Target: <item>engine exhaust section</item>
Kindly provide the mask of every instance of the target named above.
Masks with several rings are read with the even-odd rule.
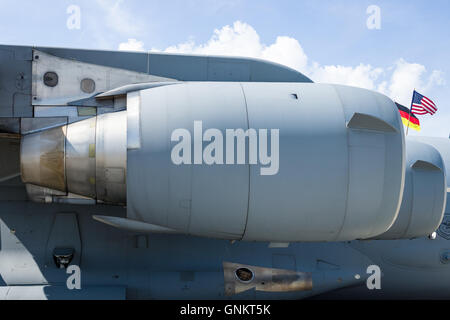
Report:
[[[57,202],[58,197],[64,197],[69,194],[94,199],[99,203],[126,205],[126,130],[127,114],[124,112],[110,113],[61,127],[24,136],[21,145],[21,169],[23,182],[33,186],[28,188],[32,199],[43,202]]]

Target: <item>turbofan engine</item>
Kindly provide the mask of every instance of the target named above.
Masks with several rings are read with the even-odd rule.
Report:
[[[371,91],[343,86],[306,83],[180,83],[123,93],[127,95],[127,110],[103,115],[65,126],[23,136],[21,150],[22,177],[35,201],[53,202],[70,194],[86,197],[100,203],[126,206],[129,221],[153,225],[179,233],[223,239],[280,242],[315,241],[340,241],[374,238],[388,231],[397,219],[403,194],[405,179],[405,140],[401,120],[393,101],[383,95]]]

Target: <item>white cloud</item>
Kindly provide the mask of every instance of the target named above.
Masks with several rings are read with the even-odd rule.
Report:
[[[214,30],[214,34],[207,43],[198,45],[192,39],[184,43],[166,48],[163,52],[174,53],[237,56],[259,58],[281,63],[298,70],[305,68],[307,64],[307,57],[298,41],[292,38],[283,36],[277,38],[275,43],[269,46],[262,44],[259,35],[253,27],[243,22],[237,21],[231,26],[224,26],[223,28]],[[152,51],[161,51],[156,49],[152,49]]]
[[[144,43],[135,39],[128,39],[128,41],[123,43],[120,43],[118,49],[121,51],[145,51],[144,47]]]
[[[325,83],[335,83],[360,87],[379,91],[392,97],[401,103],[407,103],[410,94],[415,87],[425,92],[435,85],[443,84],[442,72],[434,71],[426,78],[427,72],[423,65],[407,62],[403,59],[399,59],[394,65],[387,68],[377,67],[366,64],[360,64],[356,66],[328,65],[322,65],[309,59],[298,40],[285,36],[279,36],[273,44],[267,45],[262,43],[258,34],[253,27],[237,20],[233,25],[214,30],[214,34],[209,41],[204,44],[197,44],[192,39],[184,43],[166,48],[163,52],[176,53],[220,55],[241,56],[265,59],[282,64],[304,73],[315,81]],[[161,51],[155,49],[151,51]]]
[[[275,43],[267,47],[265,47],[261,54],[261,58],[271,61],[277,62],[285,65],[297,70],[307,70],[308,58],[300,44],[296,39],[289,37],[285,36],[281,36],[276,39]]]
[[[391,72],[391,76],[388,80],[381,83],[378,87],[378,91],[379,91],[389,96],[396,101],[406,105],[410,103],[412,96],[413,89],[419,90],[420,92],[425,94],[435,87],[443,85],[444,83],[443,75],[441,71],[434,71],[428,75],[425,66],[415,63],[407,63],[404,59],[400,58],[393,67],[389,68]]]
[[[126,8],[123,4],[124,0],[96,0],[96,1],[100,8],[104,11],[105,15],[104,16],[107,27],[122,35],[136,35],[140,34],[143,27],[142,22]]]
[[[166,48],[163,52],[174,53],[239,56],[261,58],[285,65],[301,72],[317,82],[342,84],[376,90],[389,96],[396,101],[405,105],[409,105],[414,88],[425,94],[434,90],[445,83],[442,72],[437,70],[430,72],[421,64],[407,62],[401,57],[390,66],[377,67],[362,63],[356,66],[324,65],[309,59],[298,40],[285,36],[279,36],[273,44],[267,45],[261,42],[259,35],[253,27],[245,23],[238,21],[231,26],[228,25],[215,30],[210,40],[203,44],[196,44],[192,38],[186,42]],[[161,51],[153,48],[152,51]],[[441,119],[445,119],[445,113]]]
[[[216,29],[211,39],[205,44],[196,45],[193,40],[174,46],[168,47],[164,52],[175,53],[182,53],[201,54],[218,55],[241,56],[260,57],[264,48],[256,31],[248,24],[237,21],[232,27],[227,25],[220,30]]]
[[[336,83],[340,84],[360,87],[368,89],[375,90],[377,86],[377,81],[384,72],[382,68],[375,68],[370,65],[361,64],[355,67],[336,65],[321,66],[317,63],[314,63],[308,74],[316,81],[323,83]]]

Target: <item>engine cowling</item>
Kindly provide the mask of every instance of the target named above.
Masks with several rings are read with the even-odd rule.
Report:
[[[444,161],[438,150],[426,143],[419,142],[411,139],[407,139],[407,158],[405,188],[401,207],[399,215],[394,224],[386,233],[376,238],[385,240],[400,239],[409,239],[422,237],[430,235],[438,229],[443,219],[446,205],[447,188],[446,177],[446,170]]]
[[[402,124],[394,103],[383,95],[366,90],[336,85],[269,83],[182,83],[128,93],[127,110],[113,115],[119,123],[127,123],[127,129],[118,129],[110,135],[98,127],[113,122],[100,117],[64,127],[56,134],[59,145],[65,140],[65,149],[56,153],[60,164],[66,161],[58,176],[59,183],[51,184],[32,174],[36,167],[48,167],[47,155],[52,148],[42,147],[41,136],[50,133],[40,133],[24,137],[22,145],[22,176],[26,183],[84,195],[104,202],[120,204],[124,202],[123,192],[109,192],[125,181],[119,178],[121,172],[126,172],[126,202],[128,218],[176,230],[186,234],[226,239],[279,242],[314,241],[338,241],[373,238],[386,232],[396,220],[403,192],[405,169],[405,145]],[[95,121],[96,130],[81,130],[74,138],[75,126],[90,128]],[[119,148],[114,151],[108,146],[117,139]],[[67,145],[77,145],[76,152],[71,152]],[[96,185],[102,180],[108,191]],[[71,159],[77,159],[77,166],[69,165]],[[118,163],[116,159],[126,159],[126,164]],[[93,154],[92,140],[96,146]],[[95,140],[89,132],[95,132]]]

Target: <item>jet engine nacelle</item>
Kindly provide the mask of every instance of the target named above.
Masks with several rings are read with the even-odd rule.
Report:
[[[406,147],[407,153],[407,160],[405,186],[402,203],[399,215],[394,224],[386,233],[376,238],[385,240],[400,239],[409,239],[422,237],[430,235],[437,230],[443,219],[446,203],[447,190],[446,175],[446,168],[442,157],[438,150],[426,143],[419,142],[411,139],[407,139]]]
[[[105,115],[61,128],[24,137],[22,145],[22,176],[25,183],[89,197],[103,202],[121,204],[126,201],[128,218],[193,235],[236,240],[282,242],[315,241],[338,241],[373,238],[386,232],[396,221],[403,193],[405,170],[405,146],[402,124],[395,104],[386,96],[366,90],[336,85],[268,83],[180,83],[128,93],[127,98],[127,111]]]

